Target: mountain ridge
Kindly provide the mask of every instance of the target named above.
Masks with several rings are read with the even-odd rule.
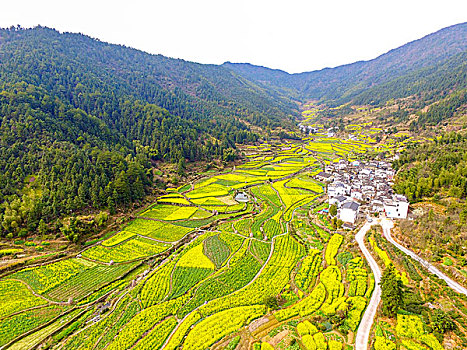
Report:
[[[265,67],[242,63],[237,64],[227,62],[223,64],[252,80],[255,80],[263,84],[269,82],[277,88],[293,88],[302,99],[317,99],[332,102],[342,103],[349,102],[351,98],[339,99],[340,96],[346,95],[355,96],[365,90],[401,77],[414,71],[436,65],[449,59],[467,50],[467,23],[463,22],[440,30],[391,50],[371,60],[355,62],[331,68],[325,68],[314,71],[290,74],[279,70],[270,70]],[[394,56],[402,56],[398,59],[394,60]]]

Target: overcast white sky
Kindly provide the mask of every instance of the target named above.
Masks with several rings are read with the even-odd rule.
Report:
[[[151,1],[135,0],[131,1],[71,0],[17,0],[2,2],[0,10],[0,27],[19,24],[27,28],[39,24],[63,31],[80,32],[107,42],[122,44],[149,52],[203,63],[246,62],[293,72],[309,71],[373,58],[391,49],[447,26],[467,21],[467,0],[445,0],[441,1],[421,0],[311,0],[307,1],[289,0],[238,0],[234,1],[212,0],[155,0]]]

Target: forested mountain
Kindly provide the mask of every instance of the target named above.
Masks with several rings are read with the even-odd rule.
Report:
[[[258,135],[250,132],[245,124],[235,119],[229,121],[219,118],[214,123],[207,119],[194,120],[178,117],[155,105],[139,101],[117,100],[112,106],[115,123],[109,123],[48,93],[43,89],[24,82],[11,85],[4,85],[0,95],[0,201],[3,214],[0,218],[5,233],[16,233],[26,226],[30,232],[37,227],[40,219],[49,220],[61,215],[73,213],[85,207],[112,209],[116,206],[128,204],[143,197],[150,183],[151,161],[161,160],[175,162],[193,161],[225,157],[236,144],[256,140]]]
[[[246,64],[233,64],[228,62],[223,65],[235,71],[249,79],[265,85],[270,84],[279,90],[284,89],[290,89],[296,92],[302,99],[317,99],[333,105],[349,102],[380,104],[392,98],[404,97],[417,93],[438,93],[452,89],[466,88],[467,22],[443,29],[390,51],[370,61],[361,61],[333,68],[328,68],[318,71],[295,74],[289,74],[285,72]]]
[[[15,28],[0,30],[0,202],[0,220],[3,234],[16,235],[34,231],[42,219],[49,222],[58,217],[77,213],[84,208],[107,208],[113,210],[115,206],[129,204],[144,197],[153,177],[149,174],[153,161],[186,162],[218,158],[231,159],[237,144],[257,140],[258,135],[250,129],[250,124],[261,128],[292,127],[296,103],[249,81],[222,67],[192,63],[148,54],[129,48],[103,43],[80,34],[61,34],[51,29],[39,27],[32,29]]]
[[[412,201],[417,201],[427,197],[435,196],[439,198],[444,197],[448,197],[465,198],[467,194],[467,136],[457,133],[448,133],[436,138],[433,143],[428,143],[412,145],[402,152],[400,159],[394,162],[394,167],[398,171],[395,188],[398,193],[403,193]]]
[[[102,112],[106,122],[115,123],[113,104],[120,98],[135,99],[155,104],[178,116],[194,119],[227,116],[243,118],[264,127],[274,121],[278,125],[298,106],[287,98],[245,79],[232,71],[216,65],[206,65],[149,54],[127,47],[105,43],[80,34],[60,33],[52,29],[41,27],[32,29],[18,30],[0,30],[0,80],[6,83],[26,82],[43,88],[54,95],[87,112],[92,113]]]

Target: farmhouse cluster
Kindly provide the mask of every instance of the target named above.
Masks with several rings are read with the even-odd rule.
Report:
[[[403,219],[407,218],[408,208],[409,204],[406,197],[394,193],[391,187],[394,175],[394,171],[389,163],[382,161],[363,162],[358,160],[351,162],[342,159],[338,162],[327,165],[324,170],[316,175],[318,179],[327,183],[327,190],[330,205],[336,205],[338,210],[338,217],[344,222],[350,224],[354,224],[358,218],[375,213],[384,212],[388,218],[399,218]]]

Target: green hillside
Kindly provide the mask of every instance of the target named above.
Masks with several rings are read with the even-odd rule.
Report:
[[[277,90],[286,89],[291,90],[303,99],[314,99],[334,105],[350,102],[380,104],[392,98],[406,97],[413,94],[429,91],[438,93],[449,89],[466,87],[466,70],[465,61],[467,46],[467,22],[442,29],[436,32],[392,50],[374,59],[367,61],[361,61],[333,68],[326,68],[318,71],[290,74],[285,72],[247,64],[233,64],[228,62],[223,65],[250,79],[261,84],[274,86]]]

